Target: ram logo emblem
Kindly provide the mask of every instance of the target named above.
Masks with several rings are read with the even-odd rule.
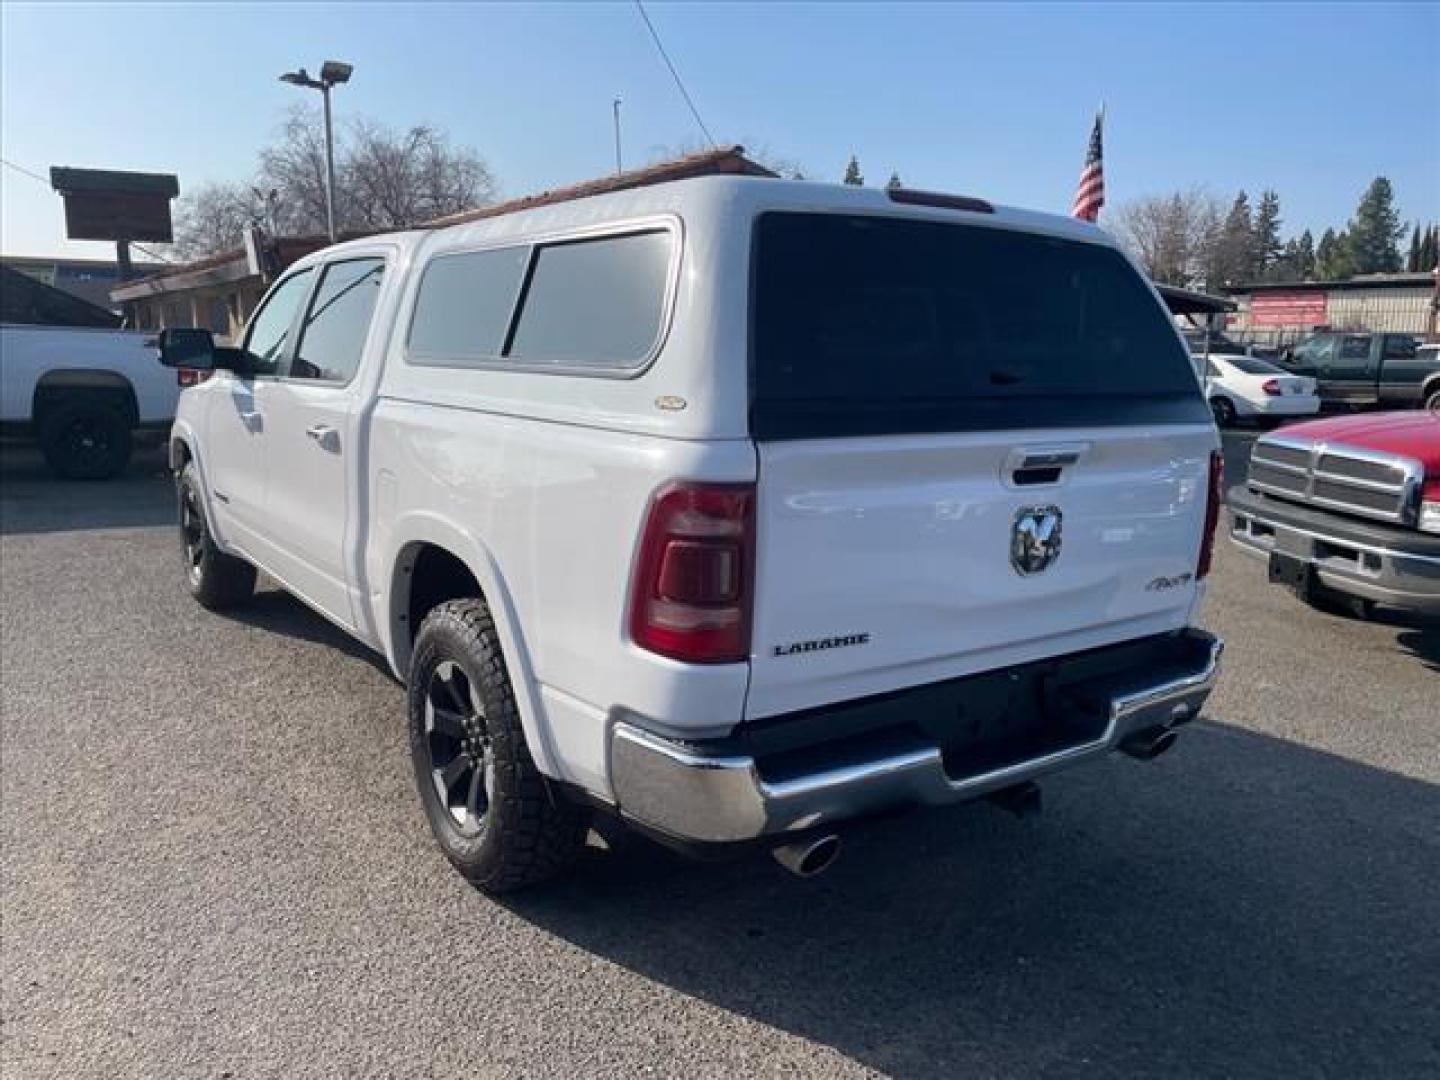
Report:
[[[1012,528],[1010,557],[1012,565],[1021,576],[1029,576],[1043,571],[1053,564],[1060,554],[1062,542],[1062,511],[1056,506],[1023,507],[1016,513]]]

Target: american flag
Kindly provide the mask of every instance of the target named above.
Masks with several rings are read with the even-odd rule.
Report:
[[[1103,111],[1096,115],[1086,157],[1071,210],[1072,216],[1093,222],[1097,219],[1100,210],[1104,204],[1103,141],[1102,133]]]

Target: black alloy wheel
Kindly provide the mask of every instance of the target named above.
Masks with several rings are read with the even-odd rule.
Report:
[[[186,571],[193,587],[199,583],[203,574],[203,562],[206,552],[206,525],[195,488],[192,484],[182,484],[180,490],[180,527]]]
[[[211,532],[205,509],[203,487],[194,461],[186,463],[177,478],[177,501],[181,550],[188,592],[205,608],[217,611],[240,605],[253,595],[256,581],[256,567],[240,558],[229,555],[218,547]]]
[[[494,791],[494,756],[483,704],[462,668],[454,660],[443,660],[433,668],[424,697],[426,743],[431,779],[438,800],[448,813],[454,827],[463,837],[473,837],[481,831]]]
[[[39,442],[47,462],[58,475],[68,479],[108,479],[121,473],[130,459],[132,448],[132,434],[124,417],[114,408],[103,402],[81,400],[60,404],[40,422]]]

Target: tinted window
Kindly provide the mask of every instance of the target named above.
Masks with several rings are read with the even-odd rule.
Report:
[[[297,310],[309,287],[313,271],[306,269],[295,274],[278,284],[267,297],[250,325],[245,344],[251,373],[263,376],[276,374],[279,365],[286,354],[289,335]]]
[[[989,228],[871,217],[777,213],[763,215],[759,226],[754,298],[752,430],[763,438],[1181,420],[1202,422],[1208,415],[1192,367],[1164,309],[1121,255],[1105,247]]]
[[[1363,361],[1369,358],[1371,340],[1364,336],[1347,336],[1342,341],[1340,356],[1341,361],[1359,360]]]
[[[1308,340],[1296,346],[1294,351],[1294,355],[1297,362],[1305,366],[1325,367],[1333,362],[1337,341],[1333,336]]]
[[[384,259],[374,258],[342,261],[327,266],[304,320],[296,353],[289,372],[290,377],[345,383],[353,377],[359,365],[384,270]]]
[[[1228,354],[1245,354],[1247,348],[1219,333],[1212,333],[1207,336],[1204,330],[1188,330],[1183,332],[1186,342],[1192,353],[1199,354],[1211,353]]]
[[[1392,335],[1385,338],[1384,356],[1388,359],[1408,359],[1413,358],[1417,355],[1418,343],[1413,337]]]
[[[530,249],[524,246],[437,257],[426,270],[420,286],[410,331],[409,348],[415,363],[455,363],[496,358],[500,356]]]
[[[659,338],[673,240],[669,232],[658,231],[540,247],[508,356],[520,362],[619,368],[639,366]]]
[[[1282,369],[1266,361],[1246,356],[1234,356],[1225,358],[1227,362],[1245,374],[1254,375],[1267,375],[1286,374]]]

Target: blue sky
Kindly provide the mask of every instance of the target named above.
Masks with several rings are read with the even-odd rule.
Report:
[[[1003,202],[1064,212],[1069,206],[1095,106],[1108,104],[1106,166],[1111,209],[1132,197],[1200,185],[1228,198],[1238,188],[1279,190],[1287,232],[1342,224],[1372,176],[1390,177],[1405,218],[1440,219],[1440,5],[1293,3],[1270,5],[1068,5],[648,4],[648,9],[713,134],[796,160],[815,178],[838,179],[852,151],[872,184],[897,169],[908,185],[983,195]],[[632,4],[536,5],[359,4],[29,5],[6,1],[0,13],[0,149],[5,159],[43,174],[54,163],[176,172],[183,191],[210,180],[246,179],[285,111],[303,92],[276,81],[280,72],[333,57],[353,62],[356,76],[336,94],[337,117],[364,114],[395,126],[432,122],[484,155],[508,196],[604,174],[612,168],[611,99],[622,96],[627,165],[702,140]],[[114,246],[66,242],[59,201],[47,187],[0,167],[0,250],[109,256]]]

